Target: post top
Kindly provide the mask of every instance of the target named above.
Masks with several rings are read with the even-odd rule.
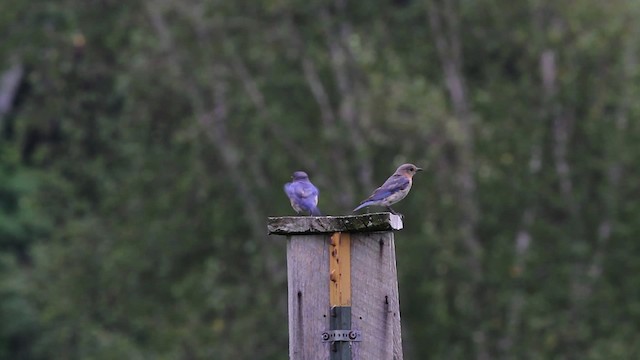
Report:
[[[314,234],[340,232],[370,232],[399,230],[403,228],[402,218],[400,216],[386,212],[381,213],[372,213],[359,215],[339,216],[297,216],[269,217],[267,225],[269,234],[285,235],[306,234]]]

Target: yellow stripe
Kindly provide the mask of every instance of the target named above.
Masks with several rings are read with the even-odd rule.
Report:
[[[350,233],[335,232],[331,237],[329,262],[330,280],[330,306],[351,306],[351,268],[350,263],[351,259],[350,252]]]

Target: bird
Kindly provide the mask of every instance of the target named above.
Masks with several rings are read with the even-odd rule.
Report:
[[[317,206],[319,193],[318,189],[311,183],[307,174],[303,171],[295,171],[292,176],[292,181],[285,184],[284,186],[284,190],[290,201],[292,207],[296,212],[297,214],[306,213],[315,216],[321,216],[321,213]]]
[[[392,176],[391,176],[385,181],[383,185],[378,188],[366,199],[361,202],[353,211],[353,213],[365,207],[372,206],[384,206],[392,213],[396,215],[402,216],[402,214],[398,213],[392,209],[390,205],[393,205],[406,197],[412,185],[412,177],[419,171],[424,170],[412,164],[407,163],[399,166]]]

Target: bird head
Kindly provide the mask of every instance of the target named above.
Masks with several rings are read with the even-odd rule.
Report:
[[[297,171],[293,173],[292,178],[294,180],[301,180],[308,179],[308,174],[303,171]]]
[[[412,164],[404,164],[399,167],[398,168],[395,173],[399,175],[405,176],[410,178],[414,175],[419,171],[422,171],[423,169],[416,166]]]

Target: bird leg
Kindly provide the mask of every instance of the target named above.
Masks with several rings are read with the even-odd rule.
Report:
[[[392,214],[400,216],[402,218],[404,217],[403,214],[399,213],[394,210],[389,206],[386,207]]]

